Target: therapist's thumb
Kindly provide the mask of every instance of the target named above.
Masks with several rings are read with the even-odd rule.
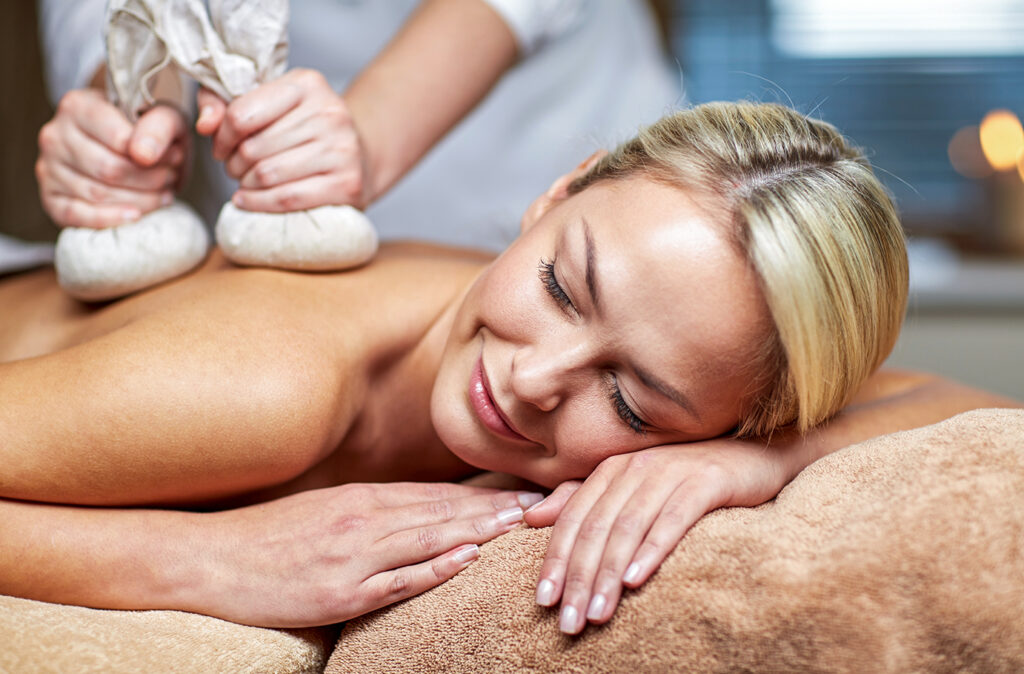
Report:
[[[164,158],[172,144],[185,133],[185,122],[182,113],[171,105],[157,105],[144,113],[135,124],[128,148],[132,160],[145,167],[153,166]]]
[[[200,88],[197,97],[197,102],[199,113],[196,123],[196,131],[201,135],[213,135],[220,126],[224,119],[227,105],[221,98],[206,88]]]

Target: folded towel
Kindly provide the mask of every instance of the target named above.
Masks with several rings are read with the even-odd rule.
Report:
[[[698,522],[652,579],[637,591],[627,593],[612,621],[602,628],[588,627],[579,638],[558,633],[556,610],[535,605],[534,588],[550,530],[519,529],[481,547],[481,559],[446,584],[412,599],[347,623],[326,672],[564,672],[805,671],[871,672],[944,671],[1019,672],[1024,664],[1024,410],[985,410],[966,413],[939,424],[879,438],[836,452],[805,469],[774,501],[759,507],[716,510]]]

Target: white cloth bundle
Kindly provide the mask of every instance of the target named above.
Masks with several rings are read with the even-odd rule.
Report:
[[[169,67],[175,67],[228,101],[281,74],[286,67],[288,0],[209,0],[209,14],[203,0],[109,0],[107,9],[106,42],[108,61],[108,90],[112,99],[133,121],[143,108],[155,102],[148,86],[155,74]],[[209,236],[198,217],[181,203],[150,213],[133,223],[85,234],[67,228],[58,239],[57,268],[61,284],[78,298],[93,300],[114,298],[182,274],[201,262],[208,249]],[[378,242],[375,228],[362,213],[348,206],[328,206],[294,213],[274,214],[245,212],[227,203],[218,218],[216,237],[226,256],[240,264],[275,266],[303,270],[341,269],[364,263],[376,253]]]

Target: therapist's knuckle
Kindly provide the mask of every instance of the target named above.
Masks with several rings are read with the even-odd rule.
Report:
[[[40,158],[36,160],[34,167],[34,174],[38,183],[44,183],[48,178],[48,170],[47,163],[44,159]]]
[[[237,157],[247,164],[253,164],[259,157],[259,145],[256,139],[251,138],[243,141],[237,146],[236,151]]]
[[[319,88],[326,85],[326,78],[317,70],[305,68],[299,68],[294,71],[294,80],[301,87],[310,89]]]
[[[256,164],[253,170],[253,174],[258,187],[270,187],[277,183],[277,171],[274,166],[265,162],[261,162]]]
[[[58,143],[58,133],[57,126],[52,120],[43,125],[40,130],[37,137],[37,141],[39,148],[42,153],[50,153],[54,150]]]
[[[289,187],[283,189],[277,200],[279,206],[288,211],[292,211],[299,210],[302,202],[302,195],[295,187]]]
[[[102,181],[109,184],[117,183],[123,180],[125,173],[123,165],[119,162],[113,159],[100,159],[96,165],[95,171],[98,178]]]
[[[87,97],[87,93],[82,90],[75,89],[68,92],[62,97],[58,104],[57,108],[58,114],[76,115],[85,105],[85,101]]]

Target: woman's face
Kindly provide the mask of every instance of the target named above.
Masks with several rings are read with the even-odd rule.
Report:
[[[480,468],[519,475],[550,487],[568,479],[586,477],[605,457],[662,444],[711,438],[734,428],[749,398],[752,373],[748,365],[769,333],[770,319],[753,270],[729,242],[723,225],[714,221],[685,192],[641,177],[598,183],[571,197],[562,195],[524,219],[524,234],[477,278],[456,314],[431,399],[432,420],[441,439],[460,458]]]

